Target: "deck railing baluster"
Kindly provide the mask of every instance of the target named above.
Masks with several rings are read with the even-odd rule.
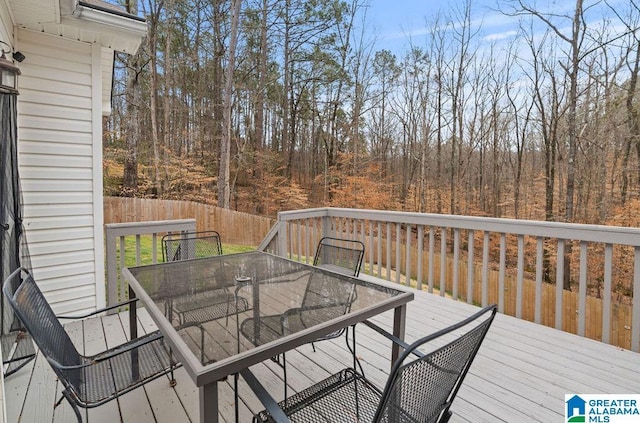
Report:
[[[610,336],[611,330],[611,311],[612,289],[612,273],[613,251],[613,245],[608,243],[609,244],[605,244],[604,272],[603,301],[602,326],[602,342],[607,343],[611,342]]]
[[[489,290],[489,253],[490,235],[489,231],[483,231],[483,254],[482,277],[482,301],[481,303],[483,307],[487,306],[489,304],[488,300]]]
[[[428,292],[433,293],[434,284],[435,262],[434,264],[435,250],[435,230],[431,225],[429,228],[429,260],[428,267],[429,265],[428,272]]]
[[[387,258],[386,263],[386,276],[387,280],[391,280],[391,273],[390,268],[391,270],[392,250],[392,233],[391,224],[389,221],[386,226],[387,226],[386,232],[387,240],[387,249],[386,254]]]
[[[417,276],[416,274],[417,282],[417,289],[422,291],[423,283],[423,259],[424,237],[424,228],[422,225],[418,225],[417,232]]]
[[[446,228],[442,227],[440,231],[441,232],[440,249],[440,275],[439,288],[440,296],[445,296],[446,291],[447,287],[446,280],[446,259],[447,239]]]
[[[454,228],[453,265],[453,284],[452,295],[453,299],[457,300],[459,296],[459,254],[460,232],[460,228]]]
[[[578,315],[577,313],[578,323],[577,334],[581,336],[585,336],[586,328],[586,310],[587,282],[587,243],[583,241],[580,243],[579,286]]]
[[[371,275],[375,274],[374,273],[374,265],[375,261],[374,246],[375,245],[374,240],[374,222],[371,220],[369,220],[369,261],[368,273]]]
[[[405,281],[407,286],[411,286],[412,273],[411,252],[412,230],[412,225],[406,225],[406,232],[405,253],[406,269],[405,273],[406,277]]]
[[[505,311],[505,283],[506,261],[506,233],[500,233],[500,253],[499,272],[498,295],[498,308],[499,312],[504,313]]]
[[[518,249],[517,256],[517,272],[516,295],[516,317],[522,318],[523,300],[523,291],[524,269],[524,235],[518,235],[517,239]]]
[[[298,220],[296,225],[297,245],[297,260],[301,262],[302,256],[302,235],[301,224],[300,220]]]
[[[557,250],[556,280],[556,293],[555,316],[555,328],[562,330],[563,326],[563,289],[564,273],[565,251],[565,239],[558,239]]]
[[[472,304],[474,300],[474,280],[475,276],[474,261],[474,231],[469,229],[468,234],[467,263],[467,303]]]
[[[402,236],[402,223],[396,223],[396,250],[395,248],[396,253],[395,274],[395,279],[396,283],[400,284],[401,280],[400,278],[401,274],[401,262],[402,256],[401,252],[402,248],[401,249],[402,244],[401,240]]]
[[[542,300],[542,285],[544,257],[544,237],[537,237],[536,242],[536,264],[535,287],[535,299],[534,322],[541,324]]]

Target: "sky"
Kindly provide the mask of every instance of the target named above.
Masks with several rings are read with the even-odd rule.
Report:
[[[410,40],[419,45],[424,39],[425,30],[427,26],[426,22],[435,19],[439,11],[443,13],[448,13],[463,6],[465,0],[370,0],[370,8],[368,12],[368,17],[377,36],[377,43],[378,49],[388,49],[397,54],[405,50]],[[499,26],[503,26],[506,16],[495,17],[496,13],[490,10],[489,5],[495,5],[495,1],[476,1],[472,5],[475,17],[485,21],[485,27],[490,17]],[[498,18],[500,22],[496,22]]]
[[[369,0],[370,7],[367,14],[368,21],[372,23],[372,30],[377,36],[376,50],[388,49],[398,56],[407,50],[410,38],[416,46],[423,45],[427,21],[432,21],[439,13],[452,13],[463,8],[467,0]],[[516,36],[518,18],[508,16],[498,11],[498,6],[505,7],[507,0],[472,0],[472,19],[474,23],[482,22],[482,34],[483,40],[507,43]],[[545,7],[559,14],[572,14],[575,6],[575,0],[531,0],[526,3],[535,4],[540,8]],[[595,21],[600,21],[604,15],[612,15],[604,2],[599,2],[599,8],[594,8],[589,16]],[[606,0],[611,5],[624,5],[625,10],[628,6],[628,0]],[[595,0],[585,0],[585,7],[596,2]]]

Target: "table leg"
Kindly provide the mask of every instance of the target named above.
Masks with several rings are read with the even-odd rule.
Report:
[[[129,306],[129,313],[130,335],[131,340],[138,338],[137,331],[137,310],[136,303],[130,303]],[[129,295],[129,299],[132,300],[136,298],[136,294],[130,286],[128,289]]]
[[[130,335],[130,340],[134,340],[138,337],[137,328],[137,308],[136,303],[129,303],[129,313]],[[138,379],[139,375],[138,349],[133,349],[131,352],[131,362],[132,376],[134,379]],[[129,300],[136,298],[135,291],[129,286],[128,290],[129,292]]]
[[[218,381],[204,385],[199,388],[200,423],[218,423]]]
[[[260,338],[260,301],[259,284],[255,276],[252,281],[252,291],[253,299],[252,297],[253,307],[253,312],[254,336],[254,345],[261,345]]]
[[[405,304],[394,309],[393,335],[402,340],[404,340],[406,323],[407,305]],[[391,367],[398,358],[402,350],[400,346],[394,343],[392,346]]]

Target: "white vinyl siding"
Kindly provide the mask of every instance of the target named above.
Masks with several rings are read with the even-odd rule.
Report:
[[[78,42],[25,30],[19,30],[20,50],[28,57],[20,65],[22,73],[19,82],[20,93],[18,111],[19,162],[24,204],[25,224],[35,277],[56,313],[70,313],[94,309],[102,302],[99,285],[104,283],[102,258],[102,210],[96,210],[96,199],[101,206],[101,151],[101,128],[101,50],[88,43]]]

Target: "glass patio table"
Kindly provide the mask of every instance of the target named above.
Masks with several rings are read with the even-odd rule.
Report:
[[[134,267],[123,269],[123,274],[128,283],[131,298],[138,297],[182,364],[199,389],[200,422],[218,422],[218,382],[253,365],[394,308],[394,335],[403,339],[406,315],[406,304],[413,299],[413,293],[343,275],[267,253],[255,251],[244,253]],[[353,294],[347,307],[338,314],[327,313],[321,302],[304,314],[301,325],[285,325],[275,332],[264,325],[263,318],[287,314],[288,310],[299,308],[309,294],[312,279],[316,287],[318,280],[322,282],[313,294],[328,302],[330,307],[336,286],[351,288]],[[136,308],[130,307],[131,338],[137,337]],[[400,352],[396,345],[391,351],[392,363]]]

